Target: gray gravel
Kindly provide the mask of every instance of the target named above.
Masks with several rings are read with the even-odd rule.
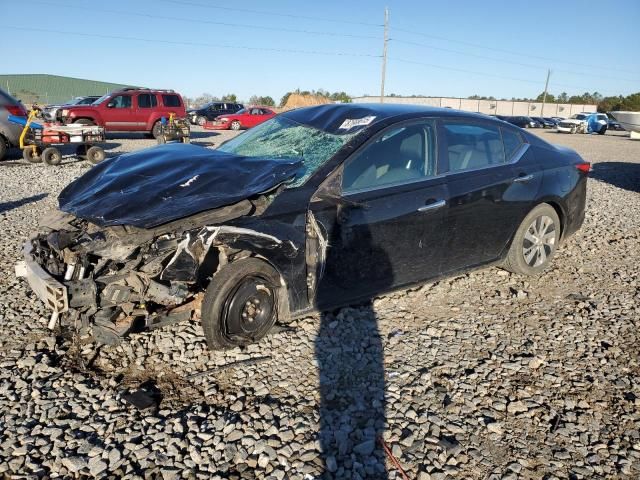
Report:
[[[640,342],[640,144],[618,134],[591,136],[539,132],[544,138],[575,148],[596,167],[589,184],[587,219],[582,230],[560,248],[552,269],[539,278],[525,278],[492,268],[376,299],[371,306],[347,308],[320,317],[306,318],[280,328],[257,345],[225,352],[208,352],[199,324],[187,323],[133,336],[118,346],[99,348],[81,338],[58,338],[46,329],[48,311],[13,273],[23,240],[46,210],[55,207],[58,191],[89,167],[69,159],[58,169],[11,160],[0,163],[0,378],[0,474],[58,478],[230,478],[313,479],[325,472],[326,478],[401,478],[375,439],[379,432],[411,479],[478,478],[638,478],[640,474]],[[142,385],[160,406],[140,411],[125,400]],[[153,145],[131,134],[125,139],[113,138],[110,154]],[[199,132],[195,141],[212,147],[234,134]],[[257,358],[261,362],[243,363],[189,379],[190,375],[237,361]]]

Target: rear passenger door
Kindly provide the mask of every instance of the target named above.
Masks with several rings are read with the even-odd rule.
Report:
[[[492,122],[442,119],[439,126],[441,153],[450,199],[447,224],[448,249],[443,266],[444,273],[475,266],[493,261],[500,257],[523,218],[531,208],[541,181],[541,175],[533,160],[527,156],[528,147],[522,135],[515,129]]]
[[[155,94],[147,93],[139,93],[137,99],[136,120],[138,129],[145,129],[146,125],[150,122],[152,114],[153,114],[157,107],[157,98]]]

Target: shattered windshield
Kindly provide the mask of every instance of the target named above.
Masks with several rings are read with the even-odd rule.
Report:
[[[278,158],[292,158],[301,159],[303,164],[302,170],[297,174],[293,182],[289,183],[288,188],[300,186],[341,148],[355,134],[334,135],[295,122],[280,115],[249,130],[219,147],[218,150],[225,152],[249,157]]]

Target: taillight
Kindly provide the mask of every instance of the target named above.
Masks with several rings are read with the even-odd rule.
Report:
[[[11,114],[15,116],[26,116],[27,114],[26,110],[20,105],[12,105],[8,106],[4,106],[9,112]]]
[[[576,165],[576,168],[583,173],[588,174],[591,170],[591,164],[588,162],[584,162]]]

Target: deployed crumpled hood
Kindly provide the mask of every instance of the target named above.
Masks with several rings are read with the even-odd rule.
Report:
[[[58,197],[60,210],[73,214],[100,226],[131,225],[142,228],[150,228],[204,211],[232,204],[257,194],[271,190],[294,176],[301,166],[301,161],[289,159],[264,159],[239,156],[187,144],[168,144],[126,154],[106,160],[93,167],[85,174],[67,186]]]

